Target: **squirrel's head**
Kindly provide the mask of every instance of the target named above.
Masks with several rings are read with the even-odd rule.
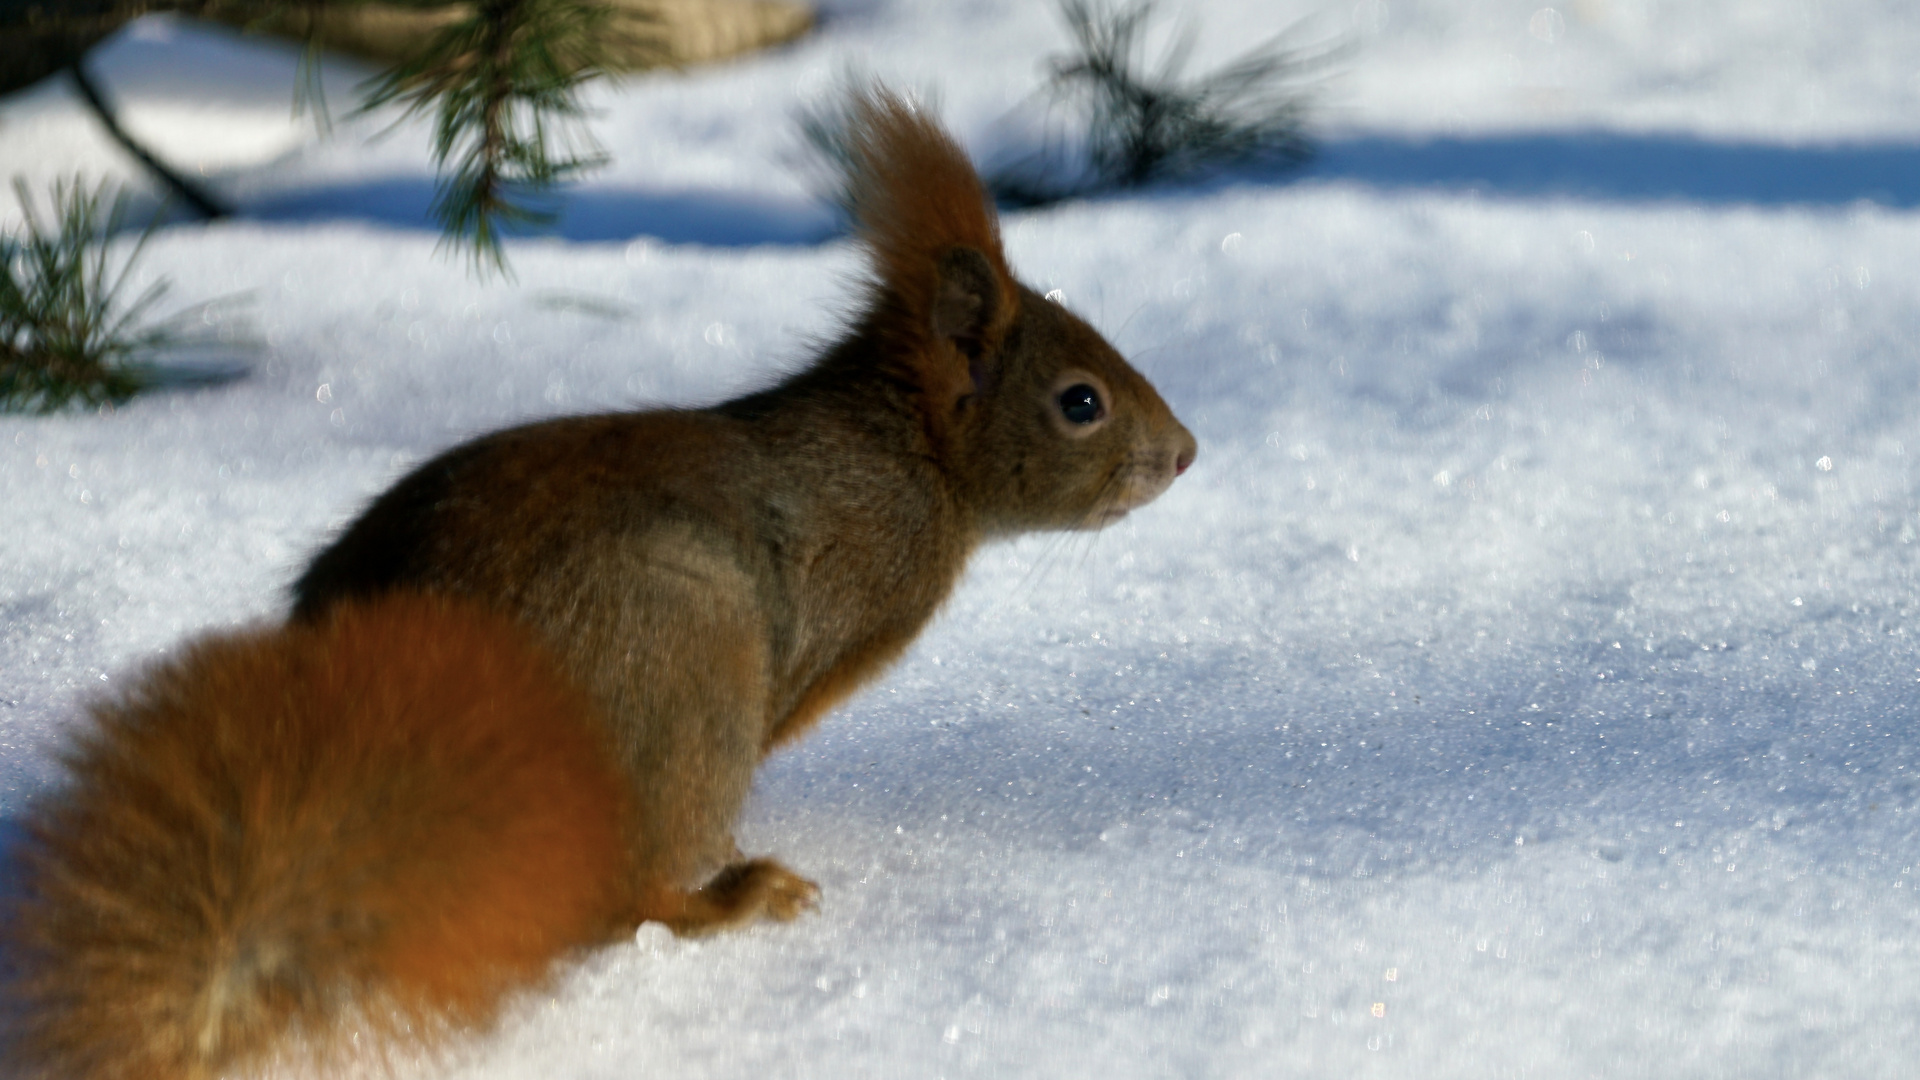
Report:
[[[1156,498],[1195,460],[1196,442],[1149,383],[1085,322],[1016,281],[1005,263],[995,214],[966,155],[929,117],[898,98],[877,89],[858,98],[851,113],[852,173],[849,186],[859,234],[871,252],[875,277],[867,328],[882,337],[892,376],[914,388],[932,451],[987,531],[999,533],[1051,528],[1097,529]]]

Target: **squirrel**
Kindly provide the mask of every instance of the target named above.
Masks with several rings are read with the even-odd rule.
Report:
[[[96,729],[67,760],[73,789],[31,822],[21,967],[10,1001],[40,1076],[206,1076],[294,1052],[320,1055],[355,1023],[401,1042],[486,1023],[512,988],[535,984],[555,960],[653,920],[684,936],[798,916],[816,903],[817,886],[772,858],[742,856],[731,833],[758,763],[896,660],[941,605],[982,542],[1033,530],[1098,530],[1157,497],[1195,460],[1196,442],[1151,386],[1092,327],[1011,275],[988,194],[959,146],[921,109],[878,87],[857,93],[848,112],[848,205],[872,266],[861,306],[840,341],[773,387],[704,409],[664,409],[559,418],[492,433],[440,453],[378,496],[298,577],[287,626],[200,643],[118,703],[96,707]],[[349,652],[358,690],[325,681]]]

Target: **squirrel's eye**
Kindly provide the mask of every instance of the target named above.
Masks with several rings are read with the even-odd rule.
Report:
[[[1098,392],[1089,384],[1075,384],[1061,393],[1058,402],[1061,412],[1068,421],[1080,425],[1091,424],[1102,416],[1102,405]]]

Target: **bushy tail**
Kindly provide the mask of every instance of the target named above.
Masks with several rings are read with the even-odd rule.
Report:
[[[612,770],[589,704],[556,676],[544,654],[505,619],[440,599],[403,596],[341,606],[320,623],[207,637],[147,673],[131,691],[94,707],[92,724],[65,755],[70,785],[33,809],[19,863],[22,885],[3,922],[9,955],[7,1054],[21,1075],[76,1080],[199,1078],[279,1060],[284,1054],[343,1054],[346,1046],[410,1044],[490,1020],[506,992],[542,980],[556,957],[614,933],[627,911],[623,786]]]

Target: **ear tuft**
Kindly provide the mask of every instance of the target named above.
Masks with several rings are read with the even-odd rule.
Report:
[[[857,92],[849,110],[850,192],[857,233],[870,252],[878,289],[900,305],[919,333],[947,339],[974,350],[987,347],[1012,319],[1018,295],[1002,251],[996,217],[975,171],[960,148],[927,113],[883,87]]]

